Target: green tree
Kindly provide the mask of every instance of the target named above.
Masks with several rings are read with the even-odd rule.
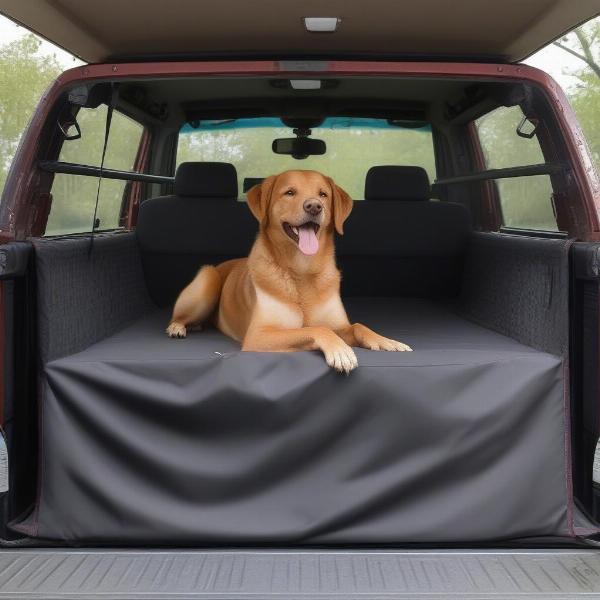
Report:
[[[600,79],[600,18],[597,18],[575,29],[558,41],[553,44],[583,61],[592,72]]]
[[[570,73],[579,79],[579,83],[566,91],[583,130],[595,161],[600,170],[600,17],[597,18],[581,26],[554,43],[558,47],[581,60],[585,66]]]
[[[22,134],[43,93],[63,70],[55,55],[40,54],[41,40],[33,34],[27,34],[17,40],[0,47],[0,144],[0,194],[4,186],[9,169]],[[89,231],[94,209],[97,185],[97,178],[63,175],[56,175],[53,187],[53,203],[46,232],[52,234],[80,231]],[[82,110],[78,117],[82,130],[82,139],[65,143],[60,154],[61,160],[96,165],[100,163],[106,116],[106,106],[97,110]],[[117,134],[112,136],[107,150],[106,167],[131,170],[142,128],[126,117],[115,114],[114,129]],[[105,180],[102,185],[98,212],[101,228],[109,228],[118,226],[119,211],[125,183],[120,181]]]
[[[55,56],[42,56],[38,54],[41,42],[34,34],[28,34],[19,39],[0,47],[0,118],[0,193],[3,189],[10,165],[17,148],[20,138],[44,91],[57,76],[61,73],[62,69]]]
[[[321,156],[312,156],[303,160],[296,160],[290,156],[274,154],[271,149],[273,139],[280,137],[293,137],[292,129],[283,127],[263,127],[208,131],[204,130],[187,132],[179,137],[177,164],[187,161],[221,161],[234,163],[238,173],[240,197],[244,177],[264,177],[290,169],[308,169],[320,171],[330,176],[355,199],[364,199],[364,184],[367,171],[371,166],[385,164],[399,164],[423,166],[432,181],[435,177],[434,152],[431,132],[427,129],[382,129],[362,127],[344,129],[323,127],[313,129],[312,137],[323,139],[327,145],[327,153]]]

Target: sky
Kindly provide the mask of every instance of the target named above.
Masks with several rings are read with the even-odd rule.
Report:
[[[81,65],[83,63],[64,50],[42,39],[42,45],[40,48],[40,54],[49,55],[54,54],[61,65],[66,69]],[[0,46],[26,35],[28,31],[22,27],[18,26],[10,20],[0,14]]]
[[[548,46],[525,61],[525,63],[536,67],[548,73],[566,90],[575,84],[580,80],[568,74],[581,68],[586,65],[580,60],[566,52],[554,46]],[[63,50],[44,40],[39,52],[46,54],[55,54],[58,61],[66,69],[83,64],[82,62]],[[0,45],[14,40],[28,33],[25,29],[17,25],[8,19],[0,15]]]

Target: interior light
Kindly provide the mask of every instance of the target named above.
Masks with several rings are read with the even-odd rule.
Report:
[[[321,88],[321,81],[319,80],[299,79],[301,80],[290,80],[291,88],[298,90],[313,90]]]
[[[341,19],[334,17],[304,17],[304,23],[307,31],[320,33],[336,31],[338,23],[340,23]]]

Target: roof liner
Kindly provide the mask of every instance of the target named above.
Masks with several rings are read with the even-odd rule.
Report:
[[[416,2],[402,2],[398,0],[376,0],[349,2],[345,0],[306,0],[292,3],[279,0],[222,0],[212,3],[195,0],[104,0],[100,2],[75,0],[1,0],[0,11],[9,17],[88,62],[100,62],[135,59],[204,56],[284,56],[299,55],[346,56],[351,55],[455,58],[518,61],[600,12],[600,0],[506,0],[493,4],[480,0],[420,0]],[[306,16],[340,17],[341,21],[335,33],[308,33],[301,19]]]

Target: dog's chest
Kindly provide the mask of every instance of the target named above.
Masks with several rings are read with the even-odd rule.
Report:
[[[311,302],[303,306],[303,322],[304,326],[323,326],[335,329],[341,328],[345,326],[347,319],[345,311],[340,297],[338,293],[334,292],[327,296],[313,299]]]
[[[332,328],[343,328],[347,323],[347,317],[339,293],[339,273],[336,269],[313,276],[297,277],[285,272],[281,272],[278,277],[270,280],[271,286],[268,294],[259,292],[257,299],[263,310],[271,316],[277,315],[278,319],[284,327],[314,326],[322,326]]]

